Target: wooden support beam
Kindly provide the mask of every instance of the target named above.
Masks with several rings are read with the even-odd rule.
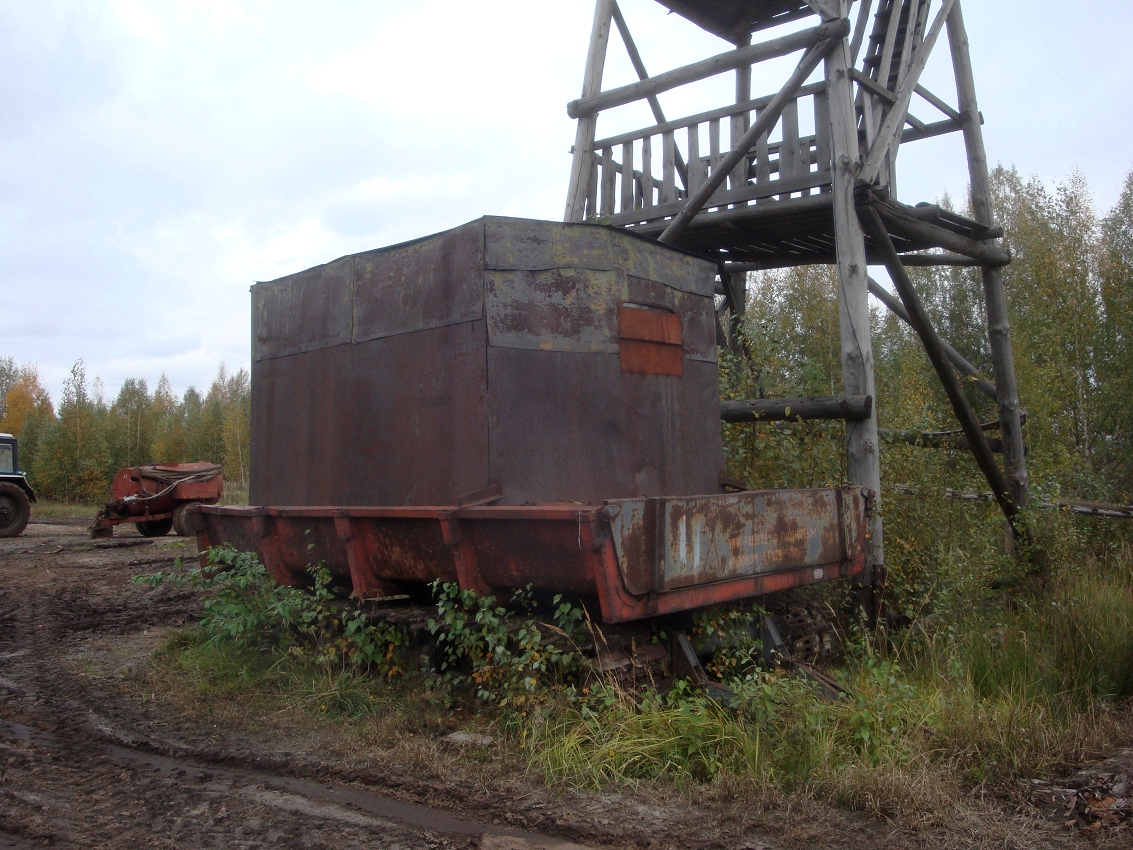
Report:
[[[578,121],[564,219],[568,222],[581,222],[586,218],[586,199],[594,163],[593,145],[596,128],[596,116],[590,115]],[[600,92],[613,12],[613,0],[597,0],[584,76],[583,89],[584,97]]]
[[[1117,518],[1133,519],[1133,506],[1085,502],[1075,502],[1060,500],[1053,503],[1044,503],[1041,507],[1082,515]]]
[[[851,422],[859,422],[870,418],[873,406],[871,396],[842,396],[730,400],[721,402],[721,420],[732,423],[791,421],[802,420],[843,420]]]
[[[949,221],[970,228],[973,222],[935,204],[921,203],[914,206],[900,205],[901,210],[919,220],[932,223],[938,221]],[[998,239],[1004,236],[1003,227],[982,225],[977,222],[975,227],[969,235],[974,239],[981,241]]]
[[[740,67],[790,54],[802,49],[807,49],[828,39],[842,39],[849,31],[849,20],[839,19],[819,26],[758,44],[724,53],[696,63],[656,75],[646,80],[598,93],[588,94],[568,104],[567,111],[570,118],[580,118],[607,109],[623,105]]]
[[[748,63],[737,67],[735,74],[735,102],[740,103],[751,99],[752,66]],[[739,112],[731,118],[730,137],[733,149],[739,147],[739,142],[750,126],[750,112]],[[746,157],[741,159],[730,175],[731,188],[734,190],[746,188],[749,176],[749,165]],[[746,33],[741,41],[736,43],[737,48],[749,47],[752,41],[750,33]]]
[[[843,393],[876,398],[871,334],[865,238],[854,207],[854,184],[861,167],[858,137],[858,115],[855,109],[848,48],[844,41],[840,41],[826,56],[825,67],[831,146],[833,154],[831,204],[833,212],[838,283],[839,321]],[[883,511],[877,412],[875,405],[869,417],[860,421],[847,421],[845,429],[848,480],[851,484],[869,489],[876,495],[871,531],[871,551],[859,580],[862,593],[861,604],[868,619],[876,623],[885,581],[884,529],[881,518]],[[848,15],[851,0],[841,0],[841,11]]]
[[[1037,505],[1041,508],[1080,515],[1112,518],[1133,519],[1133,506],[1129,505],[1108,504],[1089,502],[1076,502],[1065,500],[1059,500],[1055,502],[1043,502]],[[994,495],[990,493],[974,493],[958,491],[948,487],[945,491],[945,498],[950,500],[978,502],[989,502],[994,500]]]
[[[593,148],[613,147],[626,142],[635,141],[647,136],[655,136],[670,131],[674,131],[705,123],[718,118],[724,118],[764,108],[774,99],[775,95],[766,95],[739,103],[729,105],[678,119],[664,122],[648,127],[603,138],[594,142]],[[817,82],[800,87],[797,96],[802,97],[816,94],[825,90],[824,83]],[[961,129],[958,123],[955,130]]]
[[[730,313],[730,318],[725,329],[728,349],[734,353],[741,353],[741,339],[740,330],[746,311],[747,289],[746,273],[731,273],[722,271],[720,275],[725,292],[726,304]]]
[[[859,179],[867,183],[875,182],[891,150],[899,143],[912,97],[928,58],[956,0],[945,0],[923,42],[917,47],[916,54],[900,83],[895,103],[890,109],[872,145]]]
[[[989,266],[983,269],[983,282],[994,377],[999,393],[998,404],[1001,432],[1004,442],[1004,465],[1012,497],[1020,507],[1028,505],[1028,476],[1021,430],[1021,409],[1015,375],[1010,330],[1000,268]],[[957,1],[948,19],[948,32],[968,160],[974,220],[993,227],[990,184],[967,36],[960,5]]]
[[[928,102],[950,118],[956,121],[961,121],[961,115],[952,107],[940,98],[919,84],[915,88],[915,92]]]
[[[854,81],[871,93],[881,98],[891,104],[896,102],[897,97],[895,93],[881,84],[875,81],[861,71],[856,69],[851,69],[851,74]]]
[[[982,264],[990,266],[1001,266],[1009,264],[1011,259],[1009,252],[992,244],[976,240],[939,226],[921,220],[893,204],[881,202],[873,204],[872,208],[884,219],[887,230],[901,236],[923,242],[976,259]]]
[[[615,0],[612,7],[613,20],[618,30],[631,62],[640,80],[644,81],[650,78],[621,10]],[[660,124],[666,123],[665,115],[656,96],[652,95],[647,98],[655,120]],[[686,190],[688,189],[688,175],[686,165],[678,150],[675,163],[677,172]]]
[[[759,116],[757,120],[738,141],[733,149],[721,162],[696,193],[691,197],[658,238],[660,242],[670,244],[674,242],[741,161],[745,159],[752,146],[777,123],[785,107],[792,101],[801,85],[822,60],[823,56],[842,41],[831,39],[810,48],[780,91]]]
[[[850,54],[848,58],[848,67],[853,68],[857,65],[858,57],[872,9],[872,0],[860,0],[858,14],[850,47]]]
[[[883,257],[885,265],[907,311],[912,323],[941,382],[968,441],[977,464],[987,480],[1006,518],[1014,527],[1019,508],[1009,492],[1007,481],[994,456],[977,419],[944,352],[940,339],[930,321],[890,239],[883,222],[869,201],[869,185],[862,183],[857,210],[865,230],[873,240]]]
[[[997,398],[996,389],[994,385],[982,376],[981,372],[948,343],[942,339],[941,344],[950,362],[963,374],[969,377],[983,393],[993,399]],[[887,291],[870,277],[869,282],[869,291],[900,319],[912,327],[912,320],[900,301]]]
[[[973,267],[982,265],[979,261],[967,256],[944,252],[946,253],[909,253],[901,255],[903,265],[907,267],[936,267],[940,266],[957,267]]]
[[[961,123],[953,119],[946,119],[926,124],[922,128],[908,127],[902,131],[901,144],[935,137],[962,130]]]

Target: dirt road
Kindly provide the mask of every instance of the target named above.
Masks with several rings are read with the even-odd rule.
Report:
[[[194,590],[134,586],[132,577],[196,555],[193,543],[173,537],[147,541],[128,528],[111,541],[90,541],[83,521],[40,520],[18,539],[0,541],[0,849],[37,847],[192,848],[568,848],[572,847],[711,848],[974,846],[988,840],[1007,846],[1078,846],[1080,839],[1037,816],[992,807],[1010,821],[980,837],[935,827],[918,833],[866,815],[846,812],[803,799],[758,806],[724,785],[683,789],[651,788],[636,794],[556,793],[488,757],[435,757],[445,744],[425,739],[416,744],[434,760],[393,757],[381,750],[344,757],[326,728],[279,727],[267,721],[253,731],[171,715],[159,696],[121,685],[147,663],[165,632],[197,618],[199,602]]]
[[[197,601],[194,591],[133,587],[131,576],[172,565],[174,557],[196,555],[192,543],[173,537],[151,541],[138,537],[129,527],[108,545],[88,540],[82,521],[35,522],[19,539],[0,541],[0,847],[227,848],[311,847],[358,848],[572,847],[564,841],[414,803],[366,789],[357,777],[338,783],[303,778],[333,772],[309,759],[291,760],[286,753],[254,753],[246,746],[227,746],[222,733],[177,727],[177,735],[159,734],[171,724],[98,691],[97,682],[144,662],[164,629],[196,619]]]

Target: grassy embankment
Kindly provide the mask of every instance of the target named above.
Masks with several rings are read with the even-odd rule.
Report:
[[[1133,739],[1129,702],[1133,694],[1133,550],[1126,548],[1110,557],[1083,556],[1079,563],[1057,563],[1046,577],[1003,595],[960,598],[888,636],[884,644],[860,633],[849,641],[845,662],[831,672],[845,685],[846,698],[828,702],[806,682],[750,662],[759,656],[755,644],[734,639],[717,668],[728,671],[741,703],[730,709],[682,686],[662,698],[648,688],[630,691],[605,678],[586,675],[580,658],[560,637],[565,632],[578,642],[590,639],[577,609],[561,605],[551,630],[530,610],[505,624],[501,608],[439,588],[441,608],[435,625],[445,669],[431,674],[412,673],[402,637],[390,629],[370,634],[363,620],[344,616],[326,586],[313,598],[272,587],[258,565],[239,579],[208,590],[216,601],[200,629],[178,634],[157,659],[145,687],[159,686],[180,709],[205,716],[331,718],[367,741],[472,725],[498,736],[507,758],[554,785],[611,789],[639,783],[730,783],[794,793],[899,819],[935,822],[959,815],[976,787],[1006,789],[1022,778],[1049,777]],[[745,612],[700,618],[701,629],[740,634]]]

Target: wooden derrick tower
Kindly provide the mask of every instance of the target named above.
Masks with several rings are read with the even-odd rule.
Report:
[[[567,221],[601,221],[711,258],[718,264],[723,302],[719,337],[728,343],[728,324],[743,315],[748,271],[812,264],[837,265],[844,396],[815,402],[808,416],[845,419],[849,482],[881,492],[878,434],[868,300],[870,292],[915,329],[945,389],[976,460],[1012,527],[1028,498],[1019,406],[1001,275],[1010,254],[996,243],[1002,232],[992,220],[989,179],[968,44],[959,0],[658,0],[664,7],[731,44],[730,48],[692,64],[649,75],[616,0],[597,0],[581,98],[567,105],[578,125],[565,216]],[[994,384],[936,333],[906,273],[906,266],[978,265],[982,272],[994,373]],[[928,204],[909,206],[896,201],[896,163],[901,145],[955,131],[964,134],[974,220]],[[735,75],[735,98],[684,118],[664,114],[658,95],[721,74]],[[960,374],[997,401],[1004,459],[1001,467],[961,388]],[[920,85],[922,70],[944,35],[955,76],[955,102]],[[600,115],[644,100],[656,122],[639,130],[599,136]],[[639,81],[604,90],[601,83],[612,29],[617,30]],[[800,58],[777,92],[752,96],[753,68],[768,76],[761,63],[794,54]],[[885,577],[880,518],[874,526],[874,566],[865,579],[879,586]],[[899,298],[869,279],[869,264],[885,266]],[[725,418],[755,418],[750,405],[725,405]],[[759,405],[764,418],[774,418],[774,399]]]

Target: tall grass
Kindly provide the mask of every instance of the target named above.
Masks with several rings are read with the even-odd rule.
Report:
[[[79,518],[88,519],[92,521],[102,506],[101,504],[71,503],[47,501],[40,501],[32,504],[31,514],[33,523],[37,518],[75,519]]]
[[[933,634],[917,628],[898,635],[883,649],[862,638],[841,675],[847,697],[828,703],[810,685],[776,671],[756,671],[729,683],[742,695],[739,709],[732,711],[691,690],[679,688],[664,699],[648,693],[643,697],[601,685],[588,702],[564,706],[539,725],[525,730],[525,745],[533,768],[553,782],[596,787],[667,777],[679,781],[737,776],[784,788],[806,787],[845,801],[865,804],[861,789],[881,787],[895,787],[893,776],[936,776],[944,784],[999,782],[1054,773],[1133,735],[1121,721],[1122,707],[1133,694],[1133,561],[1127,556],[1114,565],[1096,562],[1066,571],[1031,595],[956,618]]]

